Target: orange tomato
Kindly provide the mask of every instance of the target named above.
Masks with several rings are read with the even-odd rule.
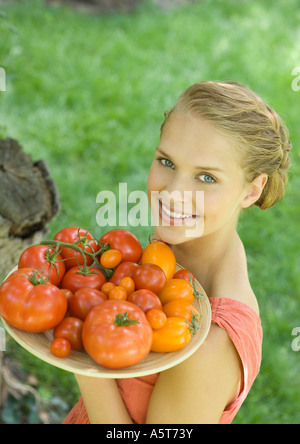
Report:
[[[110,291],[108,296],[109,300],[123,300],[123,301],[127,299],[127,295],[128,296],[126,291],[125,288],[118,286],[114,286]]]
[[[149,322],[151,326],[154,330],[162,328],[165,324],[167,320],[167,316],[166,315],[162,310],[156,309],[150,309],[146,314],[147,319]]]
[[[70,354],[71,350],[71,343],[66,339],[62,337],[60,337],[53,340],[50,346],[50,350],[53,355],[60,358],[64,358],[68,356]]]
[[[122,259],[122,254],[119,250],[113,249],[111,249],[106,251],[101,255],[100,262],[103,267],[108,269],[112,269],[116,267],[121,263]]]
[[[199,321],[200,319],[200,315],[198,310],[190,303],[184,300],[174,300],[164,305],[163,310],[167,317],[181,317],[185,319],[189,322],[191,322],[193,316],[197,316]]]
[[[192,285],[187,281],[183,279],[170,279],[166,284],[159,296],[163,306],[172,301],[177,300],[183,300],[187,302],[192,303],[194,299],[194,290]]]
[[[130,277],[125,277],[121,279],[119,286],[124,287],[126,291],[128,295],[129,295],[135,291],[135,284],[134,280]]]
[[[106,296],[108,296],[110,291],[115,285],[114,283],[110,282],[106,282],[102,285],[101,290]]]
[[[163,327],[157,330],[153,330],[153,338],[152,342],[151,351],[156,352],[171,352],[179,350],[186,346],[190,342],[192,335],[189,329],[189,327],[185,319],[178,317],[169,317]]]
[[[153,264],[159,266],[165,273],[167,279],[172,279],[175,273],[176,269],[176,261],[174,253],[168,245],[162,242],[158,241],[154,241],[147,246],[143,252],[141,260],[141,264]]]

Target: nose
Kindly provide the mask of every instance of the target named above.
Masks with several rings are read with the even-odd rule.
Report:
[[[192,191],[193,188],[191,183],[189,179],[185,174],[177,173],[173,175],[172,180],[169,181],[165,189],[167,191],[174,194],[178,193],[182,195],[183,196],[185,191]]]

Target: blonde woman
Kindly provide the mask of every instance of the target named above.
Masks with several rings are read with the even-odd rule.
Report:
[[[277,114],[265,104],[263,100],[248,88],[233,82],[201,82],[190,87],[180,97],[174,108],[167,113],[161,129],[161,139],[156,151],[148,179],[148,193],[156,192],[157,201],[151,199],[151,205],[159,209],[159,223],[156,227],[154,236],[171,245],[178,263],[191,271],[203,286],[210,300],[212,311],[212,325],[204,345],[191,357],[181,364],[160,374],[146,377],[120,380],[97,380],[77,375],[82,397],[65,420],[66,424],[78,423],[127,424],[192,424],[209,423],[230,424],[239,410],[260,370],[262,350],[262,332],[258,302],[249,282],[245,250],[237,231],[237,225],[240,213],[254,204],[263,209],[270,208],[283,197],[287,183],[287,171],[290,165],[289,153],[291,146],[286,128]],[[183,198],[178,197],[169,202],[161,198],[163,191],[183,196],[186,190],[196,195],[197,191],[204,192],[204,212],[197,207],[196,201],[192,200],[189,212],[185,214]],[[202,219],[204,223],[202,232],[192,237],[187,235],[188,222]]]

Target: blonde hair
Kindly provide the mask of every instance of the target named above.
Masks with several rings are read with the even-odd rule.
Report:
[[[255,204],[262,209],[270,208],[283,198],[288,181],[287,172],[290,166],[290,159],[289,152],[291,148],[288,131],[282,120],[260,97],[247,87],[235,82],[216,82],[204,81],[191,86],[179,97],[178,101],[172,110],[165,113],[165,120],[162,126],[162,130],[169,118],[176,112],[189,112],[193,115],[202,117],[218,128],[236,138],[241,150],[242,166],[245,172],[246,180],[250,183],[259,175],[263,173],[268,174],[268,180],[259,199]]]

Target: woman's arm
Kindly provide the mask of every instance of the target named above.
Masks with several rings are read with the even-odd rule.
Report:
[[[211,424],[218,423],[226,405],[236,397],[242,376],[242,367],[240,359],[235,347],[225,331],[216,325],[212,324],[209,335],[204,343],[193,356],[177,366],[160,374],[158,381],[153,391],[148,410],[147,423],[152,424]]]
[[[121,397],[116,381],[113,379],[107,379],[88,377],[79,375],[75,375],[86,408],[90,423],[93,424],[133,424]]]

